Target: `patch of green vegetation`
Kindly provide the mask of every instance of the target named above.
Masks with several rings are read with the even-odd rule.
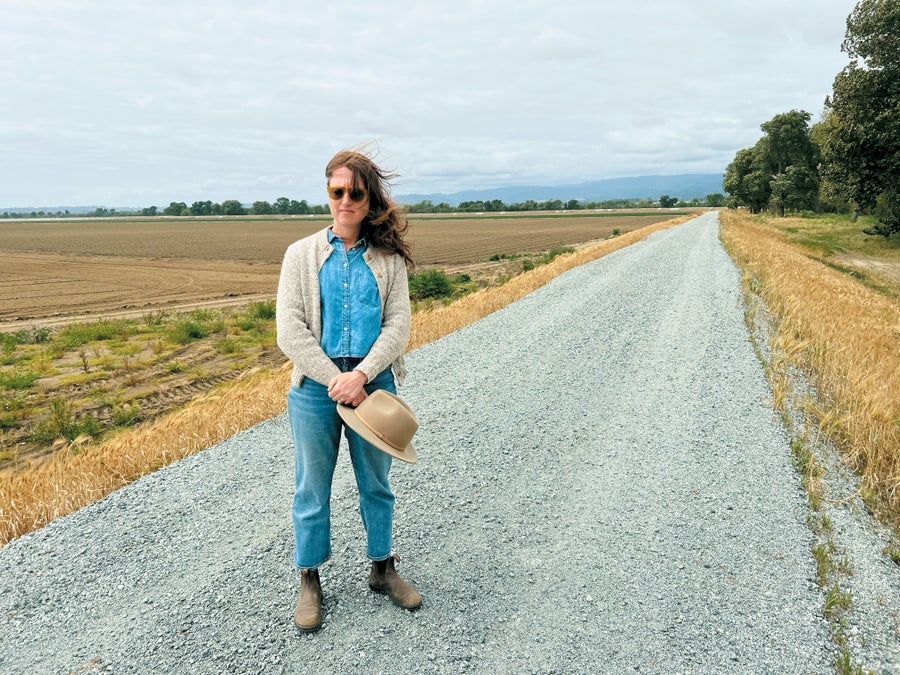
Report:
[[[61,397],[51,400],[45,416],[39,420],[32,431],[31,436],[33,442],[44,444],[50,444],[59,438],[63,438],[70,442],[82,435],[93,437],[99,436],[102,432],[102,425],[94,416],[87,414],[76,418],[73,412],[73,407],[70,401]]]
[[[163,310],[155,310],[147,313],[142,316],[142,321],[147,327],[151,328],[163,326],[167,321],[169,317],[168,311]]]
[[[276,309],[275,300],[253,303],[247,308],[247,315],[252,318],[267,321],[275,320],[276,314]]]
[[[451,280],[443,270],[435,269],[431,269],[419,273],[410,275],[409,280],[409,285],[410,297],[415,300],[421,300],[427,298],[447,298],[453,295],[453,286]]]
[[[566,246],[564,247],[555,247],[543,255],[538,258],[539,264],[546,264],[552,261],[557,257],[564,254],[575,253],[575,247]]]
[[[875,224],[875,218],[871,216],[860,216],[855,223],[849,214],[821,214],[805,213],[782,220],[778,218],[765,218],[765,222],[785,232],[789,241],[800,244],[823,256],[851,252],[878,257],[886,256],[891,259],[900,260],[900,237],[885,238],[868,235],[862,231]]]
[[[215,343],[216,350],[223,354],[234,354],[240,350],[240,344],[238,340],[231,338],[223,338]]]
[[[21,330],[11,334],[12,339],[18,344],[44,344],[50,340],[51,333],[50,329],[41,327],[33,327]]]
[[[451,277],[447,275],[445,271],[438,269],[430,269],[417,274],[410,274],[409,279],[410,298],[415,302],[426,300],[441,300],[463,296],[475,290],[475,284],[468,274],[458,274]]]
[[[96,322],[71,324],[63,327],[54,338],[65,350],[71,350],[90,343],[111,340],[121,333],[120,321],[102,320]]]
[[[895,564],[900,566],[900,545],[896,544],[893,544],[886,547],[882,552]]]
[[[852,593],[841,589],[838,583],[835,583],[829,590],[824,604],[823,613],[827,616],[834,618],[839,616],[848,609],[852,604]]]
[[[15,368],[12,372],[0,373],[0,388],[18,390],[29,389],[41,376],[32,370],[28,369]]]
[[[119,428],[133,425],[139,420],[140,414],[140,406],[136,403],[132,403],[128,405],[122,404],[115,405],[111,412],[110,421],[113,426]]]
[[[202,324],[190,319],[182,319],[177,322],[172,329],[169,330],[168,336],[171,341],[181,344],[185,344],[205,338],[209,336],[209,330]]]

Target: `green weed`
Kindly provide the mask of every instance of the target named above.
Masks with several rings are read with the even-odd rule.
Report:
[[[852,593],[849,591],[844,591],[839,587],[838,583],[835,583],[828,592],[823,608],[823,612],[827,617],[835,618],[839,616],[851,606],[852,602]]]
[[[129,405],[120,404],[114,407],[112,411],[110,420],[113,426],[118,427],[130,426],[134,424],[138,421],[140,413],[140,408],[138,404],[133,403]]]
[[[275,300],[270,301],[254,303],[250,305],[247,311],[248,316],[254,319],[265,321],[275,320],[276,313]]]
[[[239,351],[240,345],[237,340],[230,338],[223,338],[215,343],[216,350],[223,354],[233,354]]]
[[[32,370],[15,368],[12,372],[0,373],[0,388],[16,390],[21,390],[30,388],[41,376]]]
[[[208,337],[209,333],[208,329],[202,324],[190,319],[183,319],[176,323],[174,327],[169,331],[168,336],[171,341],[181,344],[185,344]]]

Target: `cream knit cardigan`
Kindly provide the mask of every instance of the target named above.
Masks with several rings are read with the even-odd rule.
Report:
[[[328,242],[327,228],[288,246],[281,268],[276,304],[277,345],[293,364],[291,384],[298,387],[306,376],[325,385],[340,371],[321,348],[322,327],[319,270],[335,248]],[[410,331],[411,315],[406,267],[402,256],[370,247],[364,254],[364,260],[373,273],[379,291],[381,304],[381,332],[367,355],[356,368],[364,373],[370,380],[391,365],[397,385],[401,384],[406,374],[403,357]]]

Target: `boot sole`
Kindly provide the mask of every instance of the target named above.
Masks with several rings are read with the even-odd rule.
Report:
[[[308,626],[310,627],[300,625],[295,622],[295,627],[299,632],[304,633],[310,633],[314,632],[318,630],[322,627],[322,620],[319,623],[313,626]]]

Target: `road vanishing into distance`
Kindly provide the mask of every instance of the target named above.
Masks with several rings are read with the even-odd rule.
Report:
[[[835,648],[823,613],[824,591],[816,584],[807,506],[786,438],[744,322],[738,271],[719,243],[717,213],[708,213],[562,275],[522,300],[407,356],[410,376],[399,392],[418,414],[418,465],[395,463],[391,476],[397,497],[395,539],[400,572],[422,590],[424,606],[413,614],[368,591],[365,542],[350,463],[344,452],[335,480],[332,510],[334,557],[321,571],[325,600],[325,626],[311,636],[296,633],[291,616],[301,580],[292,563],[293,451],[286,416],[281,415],[162,470],[0,549],[0,672],[241,673],[399,672],[832,673]]]

